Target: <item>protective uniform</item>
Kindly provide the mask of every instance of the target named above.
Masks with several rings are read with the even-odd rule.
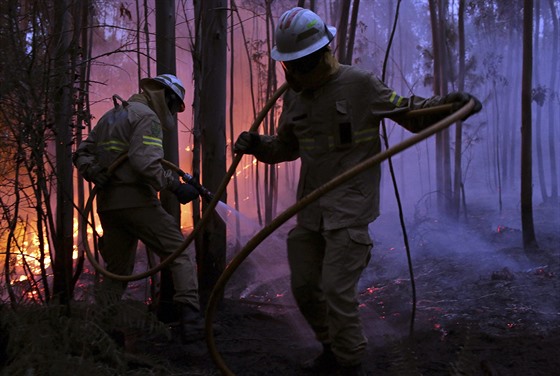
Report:
[[[294,294],[304,314],[321,342],[332,342],[332,350],[342,363],[354,363],[361,359],[367,342],[361,331],[357,306],[356,284],[368,261],[372,243],[366,227],[379,215],[379,192],[380,166],[374,166],[319,198],[298,213],[297,226],[289,235],[288,248]],[[277,134],[273,136],[260,135],[260,144],[253,153],[262,162],[273,163],[301,158],[301,167],[297,198],[300,199],[344,172],[381,151],[379,124],[382,118],[391,118],[412,131],[418,131],[430,124],[429,119],[407,120],[400,115],[409,110],[441,104],[441,98],[401,97],[372,75],[355,67],[342,65],[324,85],[315,90],[289,91],[285,96]],[[323,291],[310,290],[309,286],[323,284]]]
[[[164,259],[179,248],[184,240],[178,224],[173,217],[162,208],[157,192],[179,183],[171,171],[164,170],[160,162],[164,156],[162,140],[162,123],[169,127],[173,119],[165,101],[165,88],[157,79],[169,81],[166,74],[152,79],[142,80],[142,94],[135,94],[120,106],[106,113],[85,140],[81,142],[74,155],[74,163],[86,180],[93,181],[92,172],[108,168],[120,155],[127,154],[129,158],[115,170],[110,179],[98,192],[97,208],[104,231],[101,248],[101,253],[109,271],[121,275],[130,275],[133,270],[136,248],[138,239]],[[183,252],[170,265],[175,290],[174,301],[195,311],[199,312],[198,287],[195,259],[191,252]],[[102,298],[119,299],[127,284],[104,277]],[[176,87],[170,86],[175,93],[182,94]],[[180,99],[184,98],[184,90]]]

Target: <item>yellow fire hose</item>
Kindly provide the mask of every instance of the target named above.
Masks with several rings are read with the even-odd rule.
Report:
[[[318,188],[300,200],[280,214],[268,225],[251,238],[238,254],[233,258],[218,280],[212,291],[206,310],[205,326],[207,345],[212,358],[224,376],[231,376],[235,375],[227,366],[217,349],[214,338],[212,325],[218,301],[228,281],[239,266],[261,242],[279,227],[305,207],[325,194],[369,168],[370,168],[441,131],[468,115],[474,107],[474,99],[470,101],[457,111],[406,140],[364,161]],[[406,115],[412,117],[437,112],[451,110],[451,104],[430,108],[411,111]]]

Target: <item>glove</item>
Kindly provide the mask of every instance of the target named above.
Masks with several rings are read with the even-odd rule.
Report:
[[[475,97],[468,93],[464,92],[455,92],[448,94],[443,97],[443,103],[446,104],[453,103],[453,112],[465,105],[470,99],[474,100],[475,104],[470,114],[469,114],[462,119],[462,121],[466,120],[468,117],[481,111],[482,105],[480,101]]]
[[[175,194],[178,200],[182,204],[186,204],[191,201],[199,197],[199,192],[192,185],[185,183],[180,183],[170,191]]]
[[[253,154],[256,150],[261,141],[258,133],[243,131],[239,136],[237,140],[234,145],[234,150],[236,153],[249,154]]]
[[[98,188],[102,188],[106,185],[110,178],[110,176],[106,168],[102,167],[98,165],[92,165],[86,170],[87,172],[85,178],[89,181],[94,183]]]

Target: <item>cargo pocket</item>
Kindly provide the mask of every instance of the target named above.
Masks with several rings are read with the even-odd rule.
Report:
[[[367,226],[361,226],[359,227],[352,227],[348,228],[348,234],[351,240],[358,245],[362,249],[363,255],[363,267],[367,266],[371,257],[371,253],[370,252],[373,246],[373,242],[369,234]]]

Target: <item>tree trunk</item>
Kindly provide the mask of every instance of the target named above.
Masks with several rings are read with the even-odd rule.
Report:
[[[234,22],[232,21],[230,25],[230,72],[229,79],[230,83],[229,88],[230,92],[229,99],[229,128],[230,138],[232,141],[230,145],[230,153],[231,159],[233,162],[235,155],[233,144],[236,136],[234,129],[234,118],[235,76],[235,59],[236,55],[235,44]],[[236,251],[241,250],[242,245],[241,242],[241,235],[240,220],[235,220],[235,238],[236,242],[234,248]],[[234,204],[235,210],[239,211],[239,198],[237,174],[233,174],[233,184]],[[233,20],[235,14],[239,15],[234,0],[230,0],[230,19]],[[242,22],[240,22],[241,27],[242,29]]]
[[[347,49],[345,57],[346,64],[352,65],[355,37],[356,33],[357,21],[359,10],[360,0],[354,0],[352,7],[352,14],[350,22],[350,26],[348,32],[348,42]]]
[[[542,144],[542,112],[544,104],[544,101],[537,100],[535,109],[536,111],[536,117],[534,126],[535,130],[535,141],[537,165],[537,174],[542,202],[547,203],[549,199],[548,196],[544,168]],[[536,32],[534,32],[534,50],[533,54],[537,59],[540,55],[540,48],[539,44],[540,36],[540,1],[536,0],[535,5],[535,28]],[[542,88],[543,86],[540,82],[540,78],[539,69],[535,69],[533,74],[536,86]],[[539,65],[539,61],[537,61],[537,66]]]
[[[556,152],[556,125],[555,121],[560,118],[560,115],[557,102],[550,99],[548,104],[549,106],[549,127],[548,136],[551,178],[551,201],[557,203],[559,198],[558,185],[558,170]],[[560,33],[558,16],[554,0],[548,0],[553,25],[552,52],[552,56],[557,57],[558,56],[559,38]],[[559,66],[557,58],[553,58],[551,61],[551,70],[550,87],[554,90],[558,87],[556,82]]]
[[[454,166],[454,177],[453,200],[452,206],[455,218],[458,218],[460,214],[460,201],[462,182],[462,121],[457,121],[455,129],[455,143]],[[465,71],[465,41],[464,18],[465,0],[459,0],[458,17],[459,59],[458,91],[464,91]]]
[[[536,237],[535,237],[533,217],[532,194],[532,113],[531,109],[532,99],[532,43],[533,21],[533,0],[524,0],[523,27],[523,54],[522,71],[521,116],[521,216],[522,222],[523,244],[526,251],[537,247]]]
[[[155,1],[156,27],[156,67],[157,75],[168,73],[176,75],[175,29],[175,0]],[[157,314],[158,318],[164,322],[168,322],[173,320],[173,296],[175,292],[171,272],[169,268],[164,268],[160,274],[160,285],[159,300],[156,304]],[[178,147],[177,117],[171,129],[164,130],[163,135],[164,157],[166,160],[175,164],[179,164]],[[180,205],[174,194],[164,189],[160,194],[160,196],[163,208],[174,217],[179,227],[181,222],[181,212]]]
[[[340,15],[338,28],[337,33],[337,37],[338,61],[343,64],[347,64],[348,63],[346,54],[347,50],[347,46],[346,42],[347,40],[348,24],[348,20],[350,12],[350,0],[342,0],[340,8]]]
[[[445,18],[442,5],[440,0],[430,0],[429,3],[432,31],[434,63],[434,95],[443,95],[447,94],[447,87],[445,71],[445,34],[444,30],[445,26]],[[437,200],[439,210],[447,211],[448,206],[447,199],[450,195],[451,181],[450,172],[449,134],[447,130],[436,134],[436,188],[438,193]]]
[[[265,224],[269,224],[276,215],[277,193],[277,166],[265,164],[264,167],[265,173],[264,190]],[[277,86],[276,71],[276,67],[275,63],[270,57],[270,51],[272,47],[269,42],[268,47],[268,62],[267,71],[266,94],[266,98],[270,98],[276,90]],[[268,135],[275,135],[276,116],[275,111],[270,111],[264,121],[264,133]],[[266,22],[268,41],[273,40],[274,30],[274,25],[272,12],[270,7],[270,3],[267,3]]]
[[[202,164],[203,184],[211,191],[216,191],[225,175],[226,170],[225,135],[226,76],[227,54],[226,44],[227,40],[227,0],[204,0],[202,4],[201,34],[203,42],[201,60],[202,73],[200,107],[200,115],[202,150]],[[214,285],[225,268],[226,254],[226,230],[224,222],[215,214],[203,230],[202,247],[200,251],[200,295],[203,306],[207,302]],[[226,202],[225,193],[221,200]],[[203,202],[203,211],[207,204]]]
[[[71,69],[72,50],[72,33],[71,2],[67,0],[55,1],[54,8],[54,25],[53,40],[57,41],[54,52],[53,61],[53,71],[54,105],[53,112],[56,131],[56,202],[57,206],[56,215],[56,232],[54,236],[53,285],[53,293],[60,304],[67,304],[73,295],[71,282],[73,269],[73,198],[72,137],[73,73]]]

